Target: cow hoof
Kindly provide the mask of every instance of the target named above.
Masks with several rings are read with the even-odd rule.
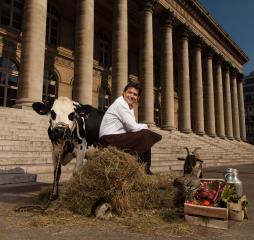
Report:
[[[60,196],[57,194],[55,195],[53,195],[50,200],[53,201],[54,201]]]

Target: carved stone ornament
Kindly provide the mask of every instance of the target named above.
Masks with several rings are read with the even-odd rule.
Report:
[[[202,37],[200,36],[196,36],[192,38],[191,41],[194,47],[197,48],[201,49],[204,45],[204,41]]]
[[[145,0],[144,3],[144,8],[142,8],[146,11],[148,11],[153,12],[154,8],[156,5],[158,1],[159,0]]]
[[[185,39],[189,39],[191,31],[190,30],[189,26],[185,25],[180,25],[182,26],[179,26],[177,30],[179,37]]]
[[[174,12],[169,9],[165,10],[161,15],[160,18],[160,22],[161,26],[172,26],[174,23],[176,19]]]
[[[212,58],[215,52],[214,51],[212,47],[211,46],[207,46],[204,50],[205,56],[208,58]]]

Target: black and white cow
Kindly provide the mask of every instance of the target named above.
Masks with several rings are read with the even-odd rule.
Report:
[[[48,114],[50,119],[49,122],[48,135],[52,143],[53,148],[52,151],[52,156],[54,167],[54,184],[51,198],[56,198],[58,195],[58,185],[61,173],[61,165],[65,165],[70,162],[74,158],[76,158],[76,163],[74,172],[77,172],[82,166],[87,147],[92,146],[96,147],[98,145],[99,137],[99,130],[102,117],[98,110],[89,105],[82,105],[73,101],[66,97],[60,97],[54,101],[53,105],[46,105],[40,102],[33,103],[32,107],[38,114],[43,115]],[[61,160],[57,166],[58,160]]]

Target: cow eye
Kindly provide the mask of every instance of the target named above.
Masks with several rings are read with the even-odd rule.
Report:
[[[51,113],[51,117],[54,121],[56,118],[56,114],[54,110],[51,110],[50,115]]]
[[[70,121],[73,121],[75,117],[75,112],[73,112],[69,114],[68,117]]]

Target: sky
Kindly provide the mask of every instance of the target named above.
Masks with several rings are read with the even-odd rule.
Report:
[[[249,75],[250,71],[254,71],[254,0],[199,0],[200,3],[208,10],[210,14],[216,21],[231,37],[246,54],[249,58],[249,62],[244,65],[243,70],[244,75]]]

